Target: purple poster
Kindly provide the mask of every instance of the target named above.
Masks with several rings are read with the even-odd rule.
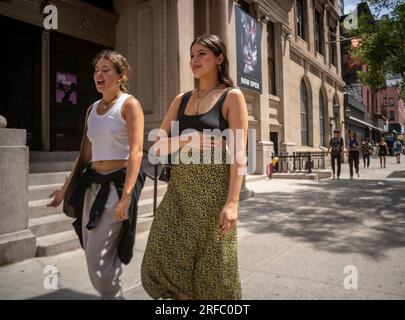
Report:
[[[70,104],[77,105],[77,75],[58,72],[56,74],[56,102],[59,103]]]

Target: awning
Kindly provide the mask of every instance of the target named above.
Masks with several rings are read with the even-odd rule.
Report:
[[[377,127],[371,124],[364,121],[351,116],[348,118],[353,121],[361,124],[365,126],[381,132],[384,132],[384,129],[382,128]]]

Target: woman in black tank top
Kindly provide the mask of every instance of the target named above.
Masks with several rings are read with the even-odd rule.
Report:
[[[167,191],[157,210],[150,233],[142,265],[142,284],[149,295],[153,298],[171,297],[177,299],[241,299],[241,290],[238,269],[236,224],[237,220],[239,195],[242,183],[245,166],[245,162],[239,161],[229,164],[226,160],[226,151],[222,150],[219,164],[194,163],[188,164],[182,162],[172,165],[171,176]],[[203,141],[211,137],[202,131],[206,129],[234,132],[230,147],[230,158],[234,158],[237,153],[245,155],[247,137],[248,119],[247,107],[242,92],[234,88],[232,81],[229,77],[229,64],[224,43],[215,35],[197,37],[190,46],[190,66],[198,84],[196,89],[177,96],[172,103],[160,127],[172,136],[176,134],[171,129],[171,121],[178,119],[180,132],[193,130],[191,144],[181,139],[175,151],[180,150],[185,146],[199,149],[199,161],[208,156],[212,161],[219,154],[211,147],[222,146],[222,142],[206,146]],[[177,142],[176,138],[160,139],[154,146],[162,146],[167,143],[171,147]],[[239,130],[240,139],[235,139],[237,130]]]

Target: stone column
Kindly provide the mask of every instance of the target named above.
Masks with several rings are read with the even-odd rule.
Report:
[[[325,53],[324,51],[325,62],[327,66],[330,66],[330,58],[329,53],[330,49],[330,45],[328,44],[329,40],[329,14],[327,10],[325,9],[323,12],[323,37],[325,45]]]
[[[258,141],[256,144],[257,156],[256,169],[256,173],[259,174],[266,174],[268,165],[271,160],[271,156],[274,151],[274,149],[273,142],[269,141]]]
[[[341,38],[340,31],[340,23],[341,22],[337,21],[336,30],[336,43],[337,61],[337,72],[340,77],[342,76],[341,55],[341,45],[340,36]]]
[[[0,129],[0,174],[1,178],[0,189],[0,265],[12,263],[34,257],[35,254],[36,242],[35,236],[28,229],[28,148],[26,145],[26,130],[20,129],[6,129]]]
[[[226,33],[227,27],[227,0],[209,0],[209,5],[210,33],[218,35],[227,45],[227,31]]]
[[[203,34],[217,34],[227,45],[227,10],[228,0],[194,0],[195,33],[196,37]]]
[[[206,34],[210,33],[209,26],[209,6],[208,1],[204,0],[194,0],[194,23],[195,37],[206,33]]]
[[[280,155],[292,155],[295,149],[295,144],[293,143],[286,142],[281,144],[281,150]],[[283,160],[283,164],[281,164],[281,159],[279,163],[279,168],[283,167],[283,172],[287,172],[286,167],[287,169],[287,160]]]
[[[307,30],[308,34],[307,35],[307,39],[309,50],[314,56],[315,54],[315,43],[314,24],[314,6],[313,1],[307,1],[306,5],[307,9]]]
[[[49,76],[50,72],[50,57],[49,53],[50,43],[50,32],[45,30],[44,30],[42,34],[42,53],[41,62],[42,67],[41,76],[41,112],[41,121],[42,125],[41,138],[42,150],[46,151],[50,151],[50,103],[49,99],[50,93],[49,94],[50,82]]]

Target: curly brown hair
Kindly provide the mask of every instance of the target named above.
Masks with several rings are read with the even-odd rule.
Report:
[[[114,66],[117,73],[123,76],[122,80],[119,85],[120,90],[124,92],[128,92],[127,86],[129,74],[131,72],[131,68],[125,57],[119,53],[115,51],[105,49],[101,51],[94,56],[92,64],[94,68],[100,59],[105,59],[110,61]]]

